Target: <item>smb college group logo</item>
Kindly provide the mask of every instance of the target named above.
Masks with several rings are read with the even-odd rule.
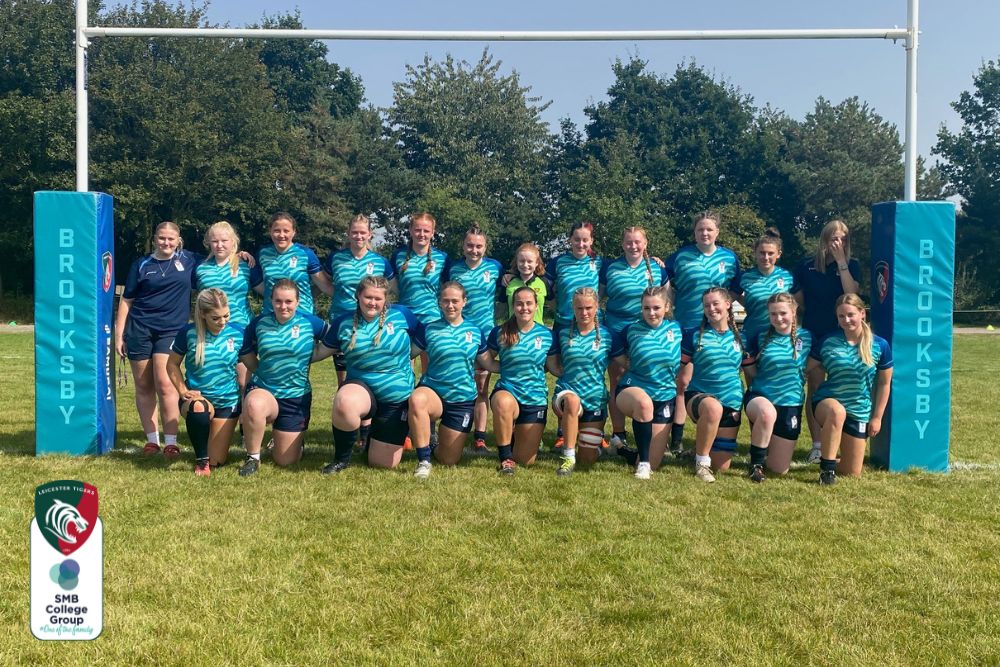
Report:
[[[96,638],[103,629],[103,527],[98,515],[98,491],[93,485],[73,480],[59,480],[38,486],[35,491],[35,514],[30,526],[31,564],[30,582],[31,631],[36,638],[44,640],[87,640]]]

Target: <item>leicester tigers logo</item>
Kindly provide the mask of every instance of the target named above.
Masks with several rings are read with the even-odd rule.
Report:
[[[96,487],[79,481],[69,480],[61,480],[41,485],[35,489],[35,516],[42,534],[51,546],[65,555],[69,555],[81,547],[88,540],[98,515],[98,497]]]

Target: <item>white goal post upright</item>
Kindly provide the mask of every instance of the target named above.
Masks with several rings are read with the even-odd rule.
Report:
[[[88,0],[76,0],[76,189],[81,192],[88,191],[88,135],[87,50],[90,37],[164,37],[337,40],[505,41],[644,41],[842,39],[878,39],[903,40],[906,52],[906,79],[904,135],[904,200],[916,201],[916,127],[917,119],[916,92],[919,0],[908,0],[907,28],[829,29],[682,30],[537,31],[483,31],[460,30],[454,31],[279,29],[107,27],[88,26]]]

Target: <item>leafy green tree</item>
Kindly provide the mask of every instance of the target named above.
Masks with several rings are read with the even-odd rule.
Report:
[[[992,303],[1000,302],[1000,61],[989,61],[983,64],[973,79],[973,90],[962,92],[958,100],[951,105],[962,119],[962,128],[954,135],[942,126],[933,152],[945,159],[939,168],[949,184],[948,193],[961,196],[963,215],[957,219],[957,257],[960,264],[975,263],[968,274],[982,283]]]
[[[540,115],[548,105],[529,95],[531,89],[521,85],[518,73],[501,74],[501,64],[485,50],[475,65],[448,57],[438,63],[427,57],[418,66],[408,66],[405,81],[394,83],[394,102],[387,115],[395,139],[400,145],[406,166],[419,173],[423,183],[420,201],[434,201],[444,191],[467,212],[479,208],[487,218],[481,221],[485,227],[504,231],[492,235],[492,253],[505,262],[519,243],[532,237],[545,208],[543,189],[551,136]],[[438,222],[439,237],[449,251],[456,252],[464,223],[463,215],[451,220],[443,216]]]

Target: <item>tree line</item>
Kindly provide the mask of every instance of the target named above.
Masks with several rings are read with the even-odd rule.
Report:
[[[853,231],[856,256],[867,262],[870,204],[902,197],[902,148],[897,128],[856,96],[837,103],[820,97],[802,121],[771,107],[758,108],[750,95],[689,61],[661,74],[636,57],[613,64],[614,81],[601,101],[585,108],[582,128],[565,119],[556,130],[541,119],[548,103],[485,50],[478,62],[427,59],[406,68],[388,109],[368,105],[360,77],[331,61],[322,41],[280,40],[114,38],[94,40],[88,52],[91,111],[91,188],[114,195],[118,276],[148,248],[153,227],[163,219],[177,222],[188,245],[201,248],[201,233],[213,221],[226,218],[238,228],[250,250],[265,240],[268,215],[281,209],[299,221],[299,240],[324,254],[341,243],[348,219],[357,211],[371,216],[391,244],[401,239],[407,214],[425,209],[437,216],[440,247],[455,255],[465,226],[478,223],[492,239],[491,254],[505,263],[525,239],[555,248],[574,220],[595,222],[597,251],[616,256],[624,226],[645,226],[653,253],[666,254],[690,239],[691,214],[708,207],[722,212],[722,242],[749,264],[751,244],[767,225],[781,230],[788,261],[811,251],[820,227],[833,217],[843,218]],[[32,291],[31,212],[33,191],[74,187],[74,3],[70,0],[20,0],[0,4],[0,189],[0,277],[5,288]],[[1000,69],[988,62],[955,106],[966,124],[956,136],[942,129],[934,151],[944,162],[919,174],[920,198],[960,194],[966,203],[959,225],[959,265],[963,294],[983,303],[1000,301],[998,142]],[[148,0],[109,9],[91,6],[91,24],[172,27],[212,27],[205,8]],[[264,18],[256,27],[303,28],[298,12]]]

